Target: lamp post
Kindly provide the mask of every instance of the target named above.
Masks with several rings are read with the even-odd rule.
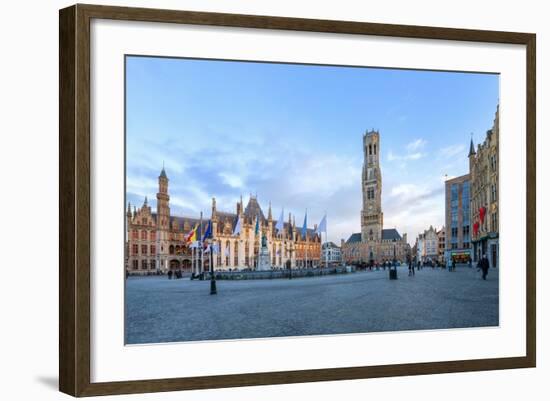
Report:
[[[292,251],[289,245],[287,243],[287,247],[286,249],[289,256],[289,260],[288,258],[286,263],[289,273],[289,279],[292,279],[292,261],[291,263],[292,257]]]
[[[217,294],[216,282],[214,268],[214,262],[213,264],[214,258],[213,256],[214,252],[214,246],[213,241],[210,241],[210,269],[211,273],[210,288],[210,295],[214,295]]]
[[[389,272],[389,276],[390,280],[396,280],[397,278],[397,269],[396,250],[396,246],[394,243],[393,249],[393,253],[394,255],[392,265],[393,263],[393,270],[391,266],[390,265]]]

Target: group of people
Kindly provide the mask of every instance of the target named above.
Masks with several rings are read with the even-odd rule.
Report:
[[[482,279],[486,281],[490,265],[489,261],[486,255],[484,254],[478,261],[477,266],[478,271],[482,270]],[[411,258],[408,261],[408,266],[409,276],[415,276],[415,269],[420,270],[424,264],[419,261],[416,261]],[[449,272],[456,271],[456,262],[454,258],[449,258],[447,261],[446,266]],[[470,258],[468,261],[469,267],[472,267],[472,262]],[[436,267],[436,264],[433,264],[432,267]]]
[[[182,272],[182,271],[178,269],[179,270],[172,271],[174,270],[169,270],[167,274],[168,275],[168,279],[172,279],[172,278],[176,279],[180,279],[183,277]]]

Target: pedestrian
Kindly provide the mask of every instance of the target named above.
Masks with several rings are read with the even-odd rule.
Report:
[[[169,270],[168,273],[168,277],[171,281],[173,273],[172,270]]]
[[[409,266],[409,276],[413,276],[415,275],[414,268],[414,263],[411,258],[409,261],[408,268]]]
[[[482,271],[482,277],[485,281],[489,270],[489,262],[485,254],[483,254],[483,256],[481,260],[480,261],[480,267]]]
[[[452,270],[452,266],[453,262],[451,258],[449,258],[447,262],[447,267],[449,272],[453,271]]]
[[[452,270],[455,271],[456,269],[456,262],[454,258],[452,261]]]

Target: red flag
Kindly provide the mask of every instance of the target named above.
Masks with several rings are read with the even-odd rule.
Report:
[[[479,223],[477,222],[475,222],[473,226],[474,237],[475,236],[477,236],[479,229]]]
[[[479,208],[479,213],[481,224],[483,224],[485,215],[486,213],[486,208],[483,206]]]

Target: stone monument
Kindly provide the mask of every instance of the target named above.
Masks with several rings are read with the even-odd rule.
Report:
[[[257,270],[262,271],[272,270],[271,269],[271,263],[270,254],[267,245],[267,239],[265,235],[266,234],[262,235],[260,253],[259,251]]]

